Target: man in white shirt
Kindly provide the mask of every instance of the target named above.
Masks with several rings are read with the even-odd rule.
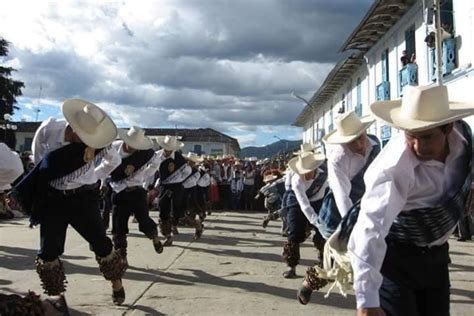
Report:
[[[319,218],[316,225],[322,237],[315,242],[319,251],[320,256],[318,266],[322,265],[322,255],[326,239],[332,235],[338,226],[341,220],[348,212],[355,203],[359,202],[365,191],[365,187],[363,179],[366,170],[380,151],[380,143],[375,135],[367,135],[366,130],[375,120],[370,116],[359,118],[353,110],[338,116],[335,121],[336,129],[322,138],[327,147],[328,157],[327,163],[329,190],[326,194],[321,208],[319,212]],[[315,267],[308,269],[298,296],[299,303],[308,304],[311,292],[319,289],[325,283],[312,284],[313,276],[316,272]]]
[[[450,286],[448,269],[449,257],[447,241],[465,208],[471,185],[471,156],[472,136],[467,124],[459,120],[474,113],[474,104],[449,102],[446,86],[424,87],[409,87],[405,89],[402,100],[374,102],[370,107],[372,115],[396,128],[404,130],[398,137],[392,139],[368,169],[365,176],[366,192],[362,199],[360,212],[350,237],[348,246],[354,274],[354,286],[357,303],[357,315],[449,315],[449,292]]]
[[[159,224],[161,233],[165,238],[164,246],[172,246],[172,228],[177,226],[179,221],[184,216],[183,189],[183,181],[191,174],[192,170],[186,160],[178,150],[185,145],[178,140],[177,136],[166,135],[157,139],[157,143],[163,148],[156,153],[161,160],[159,168],[159,178],[155,184],[155,188],[159,189],[159,201],[160,219]]]
[[[20,158],[17,153],[12,151],[8,146],[3,143],[0,143],[0,219],[10,219],[14,217],[13,212],[9,209],[5,193],[11,188],[11,183],[21,176],[23,172],[23,166]]]
[[[295,269],[299,262],[300,256],[300,245],[306,238],[306,229],[309,224],[315,226],[318,217],[317,212],[318,212],[327,187],[327,174],[319,168],[325,159],[324,155],[310,152],[303,152],[289,161],[288,165],[293,173],[287,175],[291,176],[289,189],[284,194],[282,207],[288,208],[288,213],[287,217],[288,223],[288,239],[283,248],[283,258],[288,267],[287,271],[282,275],[286,278],[291,278],[296,277],[296,273]]]
[[[118,134],[121,139],[114,142],[112,146],[121,160],[121,164],[113,170],[110,176],[110,185],[113,191],[112,198],[113,209],[112,210],[112,229],[114,248],[120,251],[123,258],[127,260],[127,246],[128,222],[131,215],[133,214],[138,223],[139,230],[145,234],[153,243],[154,248],[157,253],[163,253],[163,247],[158,236],[157,225],[149,215],[147,199],[147,192],[143,186],[145,182],[149,177],[153,176],[158,169],[160,162],[159,158],[152,149],[153,143],[145,134],[144,130],[136,126],[132,126],[128,131],[118,130]]]
[[[203,226],[200,218],[196,218],[197,215],[201,215],[203,211],[200,207],[198,200],[198,188],[197,184],[200,178],[201,178],[201,174],[199,170],[196,166],[197,163],[201,163],[203,160],[203,158],[193,152],[189,152],[186,156],[188,163],[191,168],[191,174],[183,181],[184,195],[185,204],[186,208],[185,221],[187,225],[195,228],[195,232],[194,237],[195,240],[199,239],[202,235],[203,231]]]
[[[40,224],[41,243],[36,262],[36,268],[45,291],[49,295],[61,295],[65,290],[65,271],[59,256],[63,254],[68,225],[72,226],[87,242],[96,256],[100,270],[106,279],[112,282],[112,296],[115,304],[121,304],[125,298],[125,292],[121,282],[122,276],[126,268],[126,264],[119,254],[113,250],[112,242],[107,236],[99,213],[99,199],[98,180],[107,176],[121,161],[110,145],[117,135],[116,126],[103,110],[91,103],[80,99],[65,100],[61,108],[66,121],[50,119],[42,123],[36,132],[33,143],[33,151],[36,167],[16,185],[12,193],[22,206],[23,210],[31,215],[32,224]]]

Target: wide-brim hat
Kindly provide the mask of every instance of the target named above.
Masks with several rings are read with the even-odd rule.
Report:
[[[173,136],[168,135],[164,136],[159,136],[156,138],[157,142],[163,149],[171,151],[174,151],[178,150],[184,146],[184,143],[183,143],[179,141],[177,136]]]
[[[314,149],[313,145],[310,143],[302,143],[300,146],[300,150],[297,151],[292,154],[297,155],[298,155],[303,152],[312,152]]]
[[[187,159],[195,163],[199,163],[205,160],[204,159],[204,158],[200,156],[193,152],[188,152],[188,154],[184,157]]]
[[[343,144],[348,143],[354,140],[362,134],[369,126],[375,122],[375,119],[369,115],[360,118],[356,115],[354,111],[350,111],[339,116],[335,120],[336,129],[326,135],[322,139],[324,143],[331,144]]]
[[[426,86],[406,86],[401,100],[385,101],[379,101],[375,102],[370,105],[370,110],[375,117],[396,128],[414,132],[426,130],[453,122],[474,114],[474,102],[461,102],[449,101],[447,86],[436,86],[432,87]]]
[[[96,105],[87,101],[79,99],[68,99],[61,105],[61,110],[66,120],[73,130],[82,141],[82,142],[88,146],[96,149],[105,147],[112,143],[116,138],[118,133],[116,126],[110,117],[100,108]]]
[[[310,172],[318,168],[325,160],[325,156],[320,153],[304,152],[291,159],[288,163],[288,167],[293,171],[298,174],[302,175]]]
[[[135,149],[140,150],[145,150],[153,148],[153,141],[149,137],[145,136],[145,131],[137,126],[133,126],[128,130],[119,129],[118,132],[119,137],[129,146]]]
[[[265,176],[264,175],[263,182],[266,183],[272,181],[278,178],[278,176],[274,174],[269,174]]]

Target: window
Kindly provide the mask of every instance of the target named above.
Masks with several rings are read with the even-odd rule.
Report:
[[[389,54],[388,49],[385,49],[382,53],[381,59],[382,73],[382,82],[388,82],[389,80]]]
[[[193,150],[193,152],[199,155],[203,154],[202,153],[202,145],[198,144],[195,144]]]
[[[342,93],[341,102],[341,106],[338,112],[340,114],[344,113],[346,109],[346,100],[345,95],[346,94]],[[332,123],[332,117],[331,118],[331,125]],[[331,114],[332,116],[332,111],[331,110]]]
[[[362,115],[362,104],[361,79],[359,78],[357,78],[356,87],[356,96],[357,100],[356,101],[355,112],[360,118]]]

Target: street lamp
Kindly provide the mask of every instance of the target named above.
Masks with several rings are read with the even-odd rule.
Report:
[[[314,110],[310,103],[304,98],[294,93],[292,90],[291,95],[294,97],[300,100],[301,100],[309,107],[311,111],[312,129],[312,142],[314,145],[315,141],[315,129],[314,124],[315,126],[314,117]]]
[[[272,137],[276,138],[281,141],[285,141],[286,147],[286,152],[288,149],[288,141],[286,140],[284,140],[279,137],[275,135]]]

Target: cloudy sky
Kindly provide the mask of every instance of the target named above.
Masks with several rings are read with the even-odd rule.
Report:
[[[9,57],[3,62],[18,69],[13,78],[25,82],[24,96],[19,100],[20,110],[15,114],[16,119],[41,120],[50,116],[61,117],[59,106],[67,98],[80,97],[100,105],[112,116],[119,127],[134,125],[146,127],[173,127],[184,128],[211,127],[237,138],[242,146],[263,145],[276,141],[275,136],[285,139],[301,139],[301,129],[290,126],[305,105],[301,101],[291,96],[291,91],[307,99],[313,95],[335,63],[342,57],[337,51],[368,9],[373,0],[228,0],[84,1],[0,0],[0,36],[11,42]]]

